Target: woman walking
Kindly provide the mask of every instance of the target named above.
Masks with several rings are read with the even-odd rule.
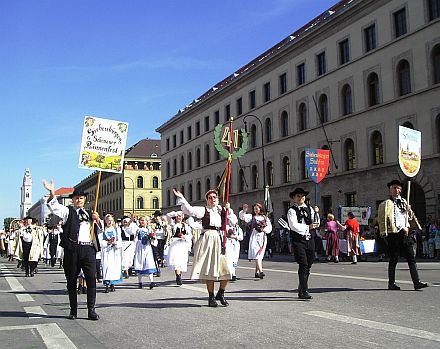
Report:
[[[338,225],[334,219],[335,218],[333,214],[329,213],[327,216],[327,221],[325,225],[325,229],[327,241],[326,250],[327,260],[329,261],[333,258],[335,264],[339,262],[339,238],[337,233]]]

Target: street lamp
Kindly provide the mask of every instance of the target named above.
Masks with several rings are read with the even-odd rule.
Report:
[[[263,190],[263,194],[265,193],[266,187],[266,178],[265,159],[264,144],[264,140],[263,125],[260,119],[255,115],[251,114],[247,114],[243,119],[244,124],[246,133],[247,133],[247,125],[246,118],[251,117],[255,118],[259,123],[260,124],[261,138],[262,161],[263,163],[263,185],[264,183]],[[264,208],[267,210],[267,207]],[[266,202],[265,205],[266,207]]]
[[[129,179],[132,183],[132,212],[134,217],[135,203],[135,195],[134,191],[135,187],[134,184],[134,180],[130,177],[124,177],[124,179]],[[126,188],[125,185],[125,181],[124,184],[124,189],[129,189],[131,188]]]

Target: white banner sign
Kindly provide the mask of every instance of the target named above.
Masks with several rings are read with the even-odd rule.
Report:
[[[361,226],[362,225],[368,225],[368,219],[370,218],[371,212],[371,207],[341,207],[341,223],[343,224],[348,218],[348,213],[351,211]]]
[[[399,126],[399,164],[401,169],[406,176],[411,177],[416,176],[419,171],[421,164],[421,132],[419,131],[401,126]]]
[[[79,162],[77,167],[96,170],[107,172],[121,173],[123,168],[123,164],[126,145],[126,141],[128,130],[128,123],[124,122],[99,118],[90,116],[86,116],[84,120],[84,124]]]

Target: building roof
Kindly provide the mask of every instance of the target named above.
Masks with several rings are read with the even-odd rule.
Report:
[[[358,3],[363,0],[341,0],[330,8],[319,15],[278,43],[264,52],[247,64],[212,87],[207,91],[182,109],[179,109],[173,117],[156,129],[156,132],[160,132],[172,122],[186,114],[186,112],[193,108],[201,102],[204,101],[244,76],[256,69],[279,53],[303,40],[308,34],[316,30],[322,25],[332,18],[342,13],[355,3]]]
[[[65,195],[73,193],[74,189],[75,188],[66,187],[62,187],[60,188],[55,191],[55,195]]]
[[[125,158],[160,158],[161,153],[160,140],[147,139],[143,139],[138,142],[126,150],[125,154]]]

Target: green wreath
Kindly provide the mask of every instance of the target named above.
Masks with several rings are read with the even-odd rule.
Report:
[[[223,127],[223,124],[219,124],[215,127],[214,132],[214,144],[216,149],[219,153],[219,154],[225,158],[229,158],[229,154],[228,150],[223,147],[221,143],[221,131]],[[242,143],[239,149],[231,154],[232,158],[233,159],[237,159],[245,154],[248,148],[248,136],[244,128],[240,129],[242,136]]]

